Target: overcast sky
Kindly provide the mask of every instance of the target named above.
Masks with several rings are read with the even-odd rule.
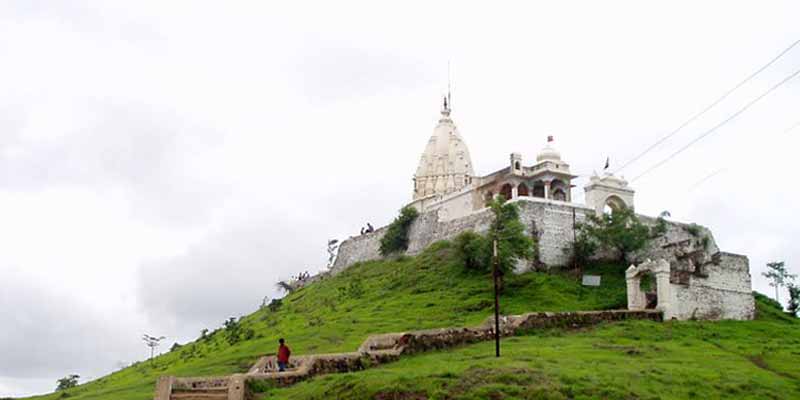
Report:
[[[57,378],[73,373],[92,379],[149,354],[140,338],[143,333],[168,336],[168,344],[196,339],[201,329],[255,310],[265,296],[276,296],[274,283],[295,273],[324,267],[326,240],[356,233],[367,221],[384,226],[410,198],[413,171],[436,122],[450,62],[453,91],[453,116],[472,154],[476,172],[483,175],[506,166],[509,153],[520,152],[529,163],[550,135],[575,172],[585,176],[611,158],[612,168],[635,156],[800,38],[800,5],[797,1],[705,2],[521,2],[472,7],[463,3],[292,2],[289,9],[272,2],[227,2],[137,1],[128,2],[0,0],[0,322],[0,397],[52,391]],[[711,227],[722,250],[749,255],[755,290],[774,293],[760,275],[769,260],[785,260],[790,269],[800,273],[800,187],[797,183],[800,128],[786,131],[800,121],[800,76],[769,95],[738,118],[634,183],[637,212],[653,215],[668,209],[676,220],[696,222]],[[631,179],[680,148],[800,67],[799,46],[715,108],[621,173]],[[582,202],[583,176],[574,193]]]

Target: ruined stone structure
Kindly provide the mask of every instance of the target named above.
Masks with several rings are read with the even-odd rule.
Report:
[[[696,319],[716,320],[721,319],[752,319],[754,315],[754,304],[748,267],[747,258],[726,253],[718,253],[718,263],[709,263],[704,272],[688,274],[686,279],[682,280],[680,274],[674,274],[669,262],[662,259],[655,261],[648,260],[637,266],[633,265],[626,271],[628,306],[629,310],[644,310],[650,308],[663,312],[665,319],[677,319],[681,320]],[[649,290],[653,301],[648,303],[648,295],[642,287],[642,278],[648,274],[655,277],[655,283]]]
[[[293,357],[286,372],[277,372],[277,361],[274,356],[261,356],[246,374],[239,374],[223,377],[181,378],[170,376],[162,376],[156,384],[154,400],[202,399],[211,400],[244,400],[250,398],[247,381],[268,381],[278,386],[289,386],[317,375],[356,371],[398,360],[401,356],[427,351],[444,349],[494,339],[494,317],[488,317],[482,324],[472,327],[435,329],[374,335],[366,339],[356,352]],[[564,312],[560,313],[538,312],[501,317],[498,332],[505,337],[536,329],[559,328],[574,329],[605,323],[627,320],[641,320],[662,321],[662,312],[651,310],[619,311]]]
[[[453,238],[461,232],[470,230],[481,233],[488,229],[493,217],[491,211],[485,207],[487,201],[501,195],[518,205],[521,219],[530,234],[536,237],[539,247],[539,260],[517,265],[516,272],[523,272],[535,266],[551,268],[566,265],[570,259],[568,250],[575,238],[576,225],[590,216],[634,206],[634,191],[625,179],[608,173],[592,175],[584,187],[586,204],[572,203],[573,176],[568,165],[553,145],[553,138],[549,136],[546,147],[539,152],[533,165],[525,167],[521,154],[511,153],[508,167],[485,176],[473,176],[468,151],[450,116],[451,111],[446,102],[440,122],[422,156],[417,172],[411,205],[420,210],[420,215],[410,228],[408,254],[417,254],[434,242]],[[664,234],[652,240],[644,250],[630,256],[628,261],[639,262],[649,259],[665,261],[668,265],[650,273],[668,276],[669,286],[660,287],[660,305],[671,318],[750,319],[753,315],[753,302],[747,257],[721,252],[709,230],[700,226],[664,221],[666,228]],[[347,239],[341,243],[338,256],[331,272],[336,273],[356,262],[380,258],[379,243],[384,231],[384,227],[372,233]],[[429,185],[431,179],[459,182],[454,185]],[[639,214],[640,221],[652,226],[658,220]],[[640,309],[642,298],[634,292],[632,307]]]

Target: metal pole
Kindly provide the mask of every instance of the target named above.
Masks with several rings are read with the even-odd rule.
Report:
[[[496,237],[493,241],[493,270],[494,290],[495,312],[495,331],[496,357],[500,357],[500,343],[499,320],[499,305],[498,282],[498,265],[497,242]]]

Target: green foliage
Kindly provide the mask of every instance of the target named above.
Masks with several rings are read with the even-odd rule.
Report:
[[[280,299],[272,299],[270,303],[268,304],[267,309],[271,312],[275,312],[280,308],[282,304],[282,300]]]
[[[616,251],[619,255],[619,261],[626,262],[628,255],[645,247],[650,239],[650,229],[642,223],[631,208],[622,208],[610,213],[606,213],[600,216],[591,215],[587,217],[587,222],[579,225],[579,229],[585,240],[595,242],[598,247]]]
[[[563,249],[564,253],[570,258],[569,264],[574,265],[579,267],[583,267],[591,263],[591,259],[597,250],[598,246],[597,241],[595,240],[587,234],[585,229],[582,229],[582,224],[576,224],[576,228],[578,232],[574,241],[568,246]]]
[[[490,269],[491,255],[491,244],[487,238],[472,231],[464,231],[457,236],[454,240],[457,256],[466,269],[470,271],[475,271],[484,272]]]
[[[790,313],[796,317],[800,317],[800,286],[793,283],[788,283],[787,287],[790,297],[789,303],[787,309]]]
[[[183,346],[180,344],[176,342],[171,346],[170,351],[171,352],[181,349]]]
[[[664,235],[667,231],[667,222],[664,217],[660,215],[656,220],[656,224],[650,228],[650,234],[651,238],[655,238]]]
[[[229,345],[234,345],[242,341],[250,340],[255,336],[255,332],[252,328],[244,327],[240,320],[232,317],[223,323],[225,338]]]
[[[699,237],[702,231],[702,227],[696,224],[693,223],[683,228],[690,234],[695,237]]]
[[[340,300],[351,299],[357,299],[361,298],[364,294],[364,290],[363,285],[359,279],[356,279],[351,281],[346,285],[338,288],[338,292]]]
[[[72,374],[65,377],[61,378],[57,380],[57,386],[56,391],[63,391],[67,389],[73,388],[77,386],[80,376],[76,374]]]
[[[411,225],[418,215],[416,208],[410,206],[406,206],[400,210],[400,214],[388,227],[380,242],[380,252],[384,257],[393,253],[404,252],[408,247],[408,232]]]
[[[497,244],[498,264],[501,275],[513,270],[515,263],[519,260],[531,260],[535,255],[534,247],[536,242],[530,237],[525,234],[525,227],[519,218],[519,209],[515,203],[507,203],[504,198],[501,196],[489,203],[489,207],[495,216],[486,235],[489,243],[496,240]]]

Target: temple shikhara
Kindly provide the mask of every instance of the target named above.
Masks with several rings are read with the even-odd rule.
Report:
[[[421,212],[438,211],[440,218],[449,219],[462,217],[483,208],[488,201],[499,194],[509,201],[521,197],[536,198],[558,202],[572,202],[573,179],[578,178],[570,172],[570,166],[556,149],[553,136],[548,136],[546,146],[535,156],[535,162],[527,166],[521,153],[511,153],[507,167],[484,176],[476,176],[468,148],[451,117],[451,109],[446,96],[442,105],[441,116],[426,146],[413,179],[412,205]],[[600,212],[607,206],[614,210],[623,207],[633,207],[634,192],[625,180],[609,174],[592,176],[585,188],[587,204]]]

